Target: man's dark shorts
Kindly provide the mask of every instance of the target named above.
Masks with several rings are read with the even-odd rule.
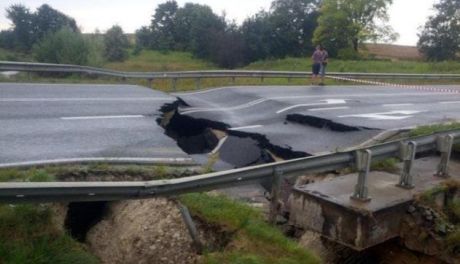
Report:
[[[319,63],[314,63],[312,67],[312,71],[313,75],[319,75],[321,67],[321,64]]]

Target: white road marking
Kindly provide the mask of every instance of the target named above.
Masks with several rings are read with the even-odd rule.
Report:
[[[341,104],[346,104],[346,100],[342,99],[328,99],[320,101],[323,103],[300,104],[284,108],[276,112],[276,114],[280,114],[287,111],[297,108],[301,107],[318,106],[324,105]]]
[[[333,94],[329,95],[305,95],[285,96],[273,97],[264,99],[260,99],[256,100],[240,105],[232,107],[218,108],[188,108],[184,110],[181,114],[188,114],[200,112],[226,111],[235,110],[239,110],[251,107],[271,100],[289,100],[287,99],[299,100],[307,98],[323,98],[328,97],[345,96],[342,94]],[[394,97],[396,94],[383,93],[377,94],[368,93],[364,94],[359,94],[345,95],[349,98],[364,97],[373,97],[371,98],[380,97]],[[436,95],[445,96],[453,96],[450,94],[433,92],[431,93],[421,93],[398,93],[397,96],[402,96],[423,97]]]
[[[66,120],[86,120],[103,119],[119,119],[138,118],[143,118],[146,116],[142,115],[118,115],[116,116],[89,116],[71,117],[62,117],[59,119]]]
[[[254,125],[252,126],[247,126],[241,127],[231,128],[227,129],[231,131],[236,131],[250,129],[259,128],[264,126],[262,125]]]
[[[339,116],[339,118],[345,118],[352,117],[365,118],[373,120],[402,120],[413,117],[413,115],[418,113],[425,112],[423,111],[403,110],[397,110],[395,111],[379,113],[358,114],[351,115],[347,115]]]
[[[409,103],[403,103],[399,104],[384,104],[383,107],[395,107],[408,106],[412,106],[415,104]]]
[[[128,98],[130,97],[126,98],[4,98],[0,99],[0,102],[45,102],[78,101],[170,101],[174,99],[170,98],[156,98],[140,97],[138,98],[134,97]]]
[[[317,108],[307,110],[309,111],[324,111],[339,110],[343,110],[351,108],[349,107],[332,107],[330,108]]]
[[[269,100],[270,99],[257,99],[259,100],[252,101],[244,104],[231,107],[217,108],[190,108],[183,112],[180,113],[183,114],[189,114],[199,112],[204,112],[223,111],[227,111],[238,110],[248,108],[252,106],[260,104]]]
[[[441,104],[460,104],[460,101],[445,101],[443,102],[438,102]]]

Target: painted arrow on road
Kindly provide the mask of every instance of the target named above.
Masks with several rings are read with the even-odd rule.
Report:
[[[425,112],[423,111],[403,110],[397,110],[393,111],[380,113],[378,113],[358,114],[350,115],[339,116],[339,118],[348,118],[350,117],[365,118],[373,120],[402,120],[413,117],[414,113],[415,114]]]
[[[342,99],[328,99],[319,101],[321,103],[303,104],[294,105],[286,108],[284,108],[276,112],[277,114],[281,114],[282,113],[296,108],[303,107],[317,106],[332,105],[346,104],[346,100]]]

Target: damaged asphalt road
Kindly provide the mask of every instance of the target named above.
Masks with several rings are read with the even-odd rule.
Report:
[[[437,91],[427,91],[405,88],[365,86],[305,87],[280,86],[258,87],[229,87],[195,92],[174,94],[179,98],[176,119],[199,120],[210,128],[224,130],[228,135],[242,138],[249,137],[258,141],[259,147],[267,149],[270,157],[292,158],[330,151],[334,151],[360,144],[386,130],[399,129],[445,121],[459,120],[460,116],[460,94]],[[215,138],[213,143],[209,145],[207,151],[217,147],[223,150],[229,145],[240,144],[232,139],[219,144]],[[245,155],[244,150],[232,155]],[[261,162],[254,157],[252,163]],[[451,85],[449,88],[460,88]]]
[[[326,151],[333,151],[359,144],[385,130],[459,119],[460,95],[455,93],[421,91],[413,89],[362,86],[316,87],[233,87],[170,95],[142,87],[130,85],[82,85],[14,84],[2,83],[0,87],[0,165],[48,160],[110,157],[117,158],[172,159],[193,160],[201,164],[215,163],[212,168],[225,169],[307,156]]]
[[[157,125],[156,121],[161,115],[160,109],[164,104],[174,102],[176,98],[165,93],[134,85],[77,85],[55,84],[21,84],[1,83],[0,88],[0,166],[22,163],[67,159],[119,158],[158,160],[191,160],[189,155],[179,148],[174,140],[164,134],[164,129]]]

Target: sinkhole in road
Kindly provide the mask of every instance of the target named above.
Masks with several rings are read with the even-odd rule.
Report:
[[[186,115],[179,114],[179,107],[188,105],[180,99],[173,103],[164,105],[160,110],[163,114],[156,122],[165,129],[165,134],[175,140],[180,148],[188,154],[203,154],[218,153],[218,158],[220,162],[236,168],[272,162],[278,159],[290,159],[311,156],[307,153],[293,150],[289,147],[285,146],[278,146],[273,144],[267,139],[265,135],[229,130],[230,126],[222,122],[196,118]]]
[[[69,232],[72,237],[79,241],[83,243],[86,239],[86,235],[91,228],[101,221],[106,214],[108,210],[108,202],[75,202],[69,204],[65,221],[65,227]]]

